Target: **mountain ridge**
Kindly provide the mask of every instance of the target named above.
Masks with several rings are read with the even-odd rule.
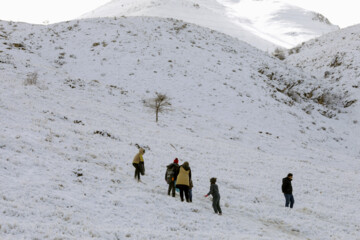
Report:
[[[250,1],[241,1],[213,0],[209,1],[197,0],[192,0],[180,1],[170,0],[164,1],[160,0],[154,1],[144,0],[130,1],[122,1],[114,0],[88,13],[81,16],[81,18],[133,16],[151,16],[167,18],[173,18],[192,23],[228,34],[246,42],[262,50],[271,52],[277,47],[284,47],[288,48],[293,47],[302,42],[328,32],[338,30],[338,26],[333,26],[324,16],[296,7],[277,1],[268,2],[248,0]],[[250,17],[249,12],[253,13]]]

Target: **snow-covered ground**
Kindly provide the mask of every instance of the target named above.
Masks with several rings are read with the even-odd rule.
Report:
[[[133,16],[149,16],[167,18],[174,18],[222,32],[229,35],[237,38],[265,51],[271,52],[277,47],[291,48],[298,44],[326,33],[338,30],[340,28],[331,24],[325,17],[320,14],[303,9],[278,0],[269,0],[265,1],[253,0],[174,0],[114,0],[82,16],[82,18]]]
[[[0,21],[0,123],[3,129],[0,133],[0,239],[317,239],[358,239],[360,228],[359,210],[356,205],[360,191],[359,171],[358,124],[348,122],[354,112],[342,111],[343,106],[334,104],[319,104],[317,98],[331,86],[294,67],[290,66],[236,39],[209,29],[174,20],[142,17],[80,20],[45,26]],[[194,180],[193,203],[183,203],[166,195],[167,185],[164,180],[165,168],[177,156],[181,163],[189,161]],[[143,101],[154,96],[157,91],[171,97],[172,111],[160,114],[159,123],[155,123],[155,114],[144,106]],[[222,199],[223,216],[214,215],[210,200],[203,197],[208,191],[210,177],[217,177]],[[281,192],[281,180],[289,172],[294,173],[295,208],[290,211],[283,207],[284,198]],[[140,144],[147,149],[145,156],[146,175],[142,177],[143,183],[137,183],[133,178],[132,160],[137,151],[135,144]],[[36,72],[38,76],[36,84],[28,85],[27,74]],[[350,108],[355,112],[359,105],[353,104]],[[315,88],[311,96],[304,96]]]

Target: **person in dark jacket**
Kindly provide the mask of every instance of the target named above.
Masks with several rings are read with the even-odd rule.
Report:
[[[167,166],[167,170],[165,174],[165,180],[169,185],[168,190],[168,194],[170,197],[170,192],[172,192],[172,197],[175,197],[175,183],[177,179],[177,174],[178,176],[179,170],[178,160],[176,157],[173,162]]]
[[[213,208],[216,214],[222,215],[222,211],[220,205],[220,195],[219,191],[218,186],[216,183],[217,178],[211,178],[210,180],[211,186],[210,184],[210,189],[209,193],[204,197],[208,197],[211,194],[213,197]]]
[[[294,202],[295,202],[294,199],[292,192],[293,191],[291,182],[293,178],[293,174],[291,173],[289,173],[286,178],[283,178],[282,183],[282,191],[285,197],[285,207],[289,207],[289,203],[290,204],[290,208],[293,208]]]
[[[180,191],[180,195],[181,201],[184,201],[184,192],[187,203],[188,202],[190,201],[189,196],[189,189],[191,177],[191,170],[188,162],[183,162],[185,163],[181,165],[179,169],[179,172],[177,177],[176,188],[178,188]]]

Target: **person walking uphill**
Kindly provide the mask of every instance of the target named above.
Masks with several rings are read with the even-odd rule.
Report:
[[[285,207],[289,207],[289,203],[290,204],[290,208],[293,208],[294,202],[295,202],[294,199],[292,192],[293,191],[291,182],[293,178],[293,174],[291,173],[289,173],[287,177],[282,179],[282,192],[284,193],[285,199]]]
[[[210,189],[209,193],[204,197],[208,197],[211,194],[213,197],[213,208],[216,214],[222,215],[222,211],[220,205],[220,195],[219,191],[218,186],[216,183],[217,178],[211,178],[210,180],[211,186],[210,184]]]
[[[171,191],[172,193],[172,197],[175,197],[175,183],[177,179],[177,174],[178,176],[179,170],[178,160],[176,157],[173,162],[167,166],[167,169],[165,175],[165,180],[169,185],[168,190],[168,194],[169,196]]]
[[[177,177],[176,188],[179,188],[181,201],[184,201],[184,192],[187,203],[188,202],[190,201],[189,196],[189,188],[191,177],[191,170],[188,162],[183,162],[185,163],[180,166],[179,172]]]
[[[135,173],[134,177],[136,180],[136,177],[139,183],[140,181],[140,174],[143,175],[144,175],[145,170],[144,167],[144,162],[143,155],[145,154],[145,150],[143,148],[139,148],[139,151],[135,156],[133,160],[133,165],[135,168]]]

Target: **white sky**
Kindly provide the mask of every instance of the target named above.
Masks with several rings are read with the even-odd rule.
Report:
[[[342,28],[360,23],[359,4],[359,0],[281,0],[291,4],[296,5],[305,9],[311,10],[322,14],[329,19],[331,23],[339,26]]]
[[[45,21],[52,23],[74,19],[85,13],[94,9],[110,1],[111,0],[0,0],[0,19],[3,20],[20,21],[32,23],[37,23],[41,24]],[[322,14],[329,19],[332,23],[341,27],[344,27],[356,24],[360,24],[360,14],[356,3],[360,0],[281,0],[291,4],[299,6],[309,10],[313,10]]]
[[[18,21],[41,24],[45,21],[52,23],[63,21],[71,20],[78,17],[83,14],[92,10],[110,1],[111,0],[0,0],[0,19],[10,21]]]

